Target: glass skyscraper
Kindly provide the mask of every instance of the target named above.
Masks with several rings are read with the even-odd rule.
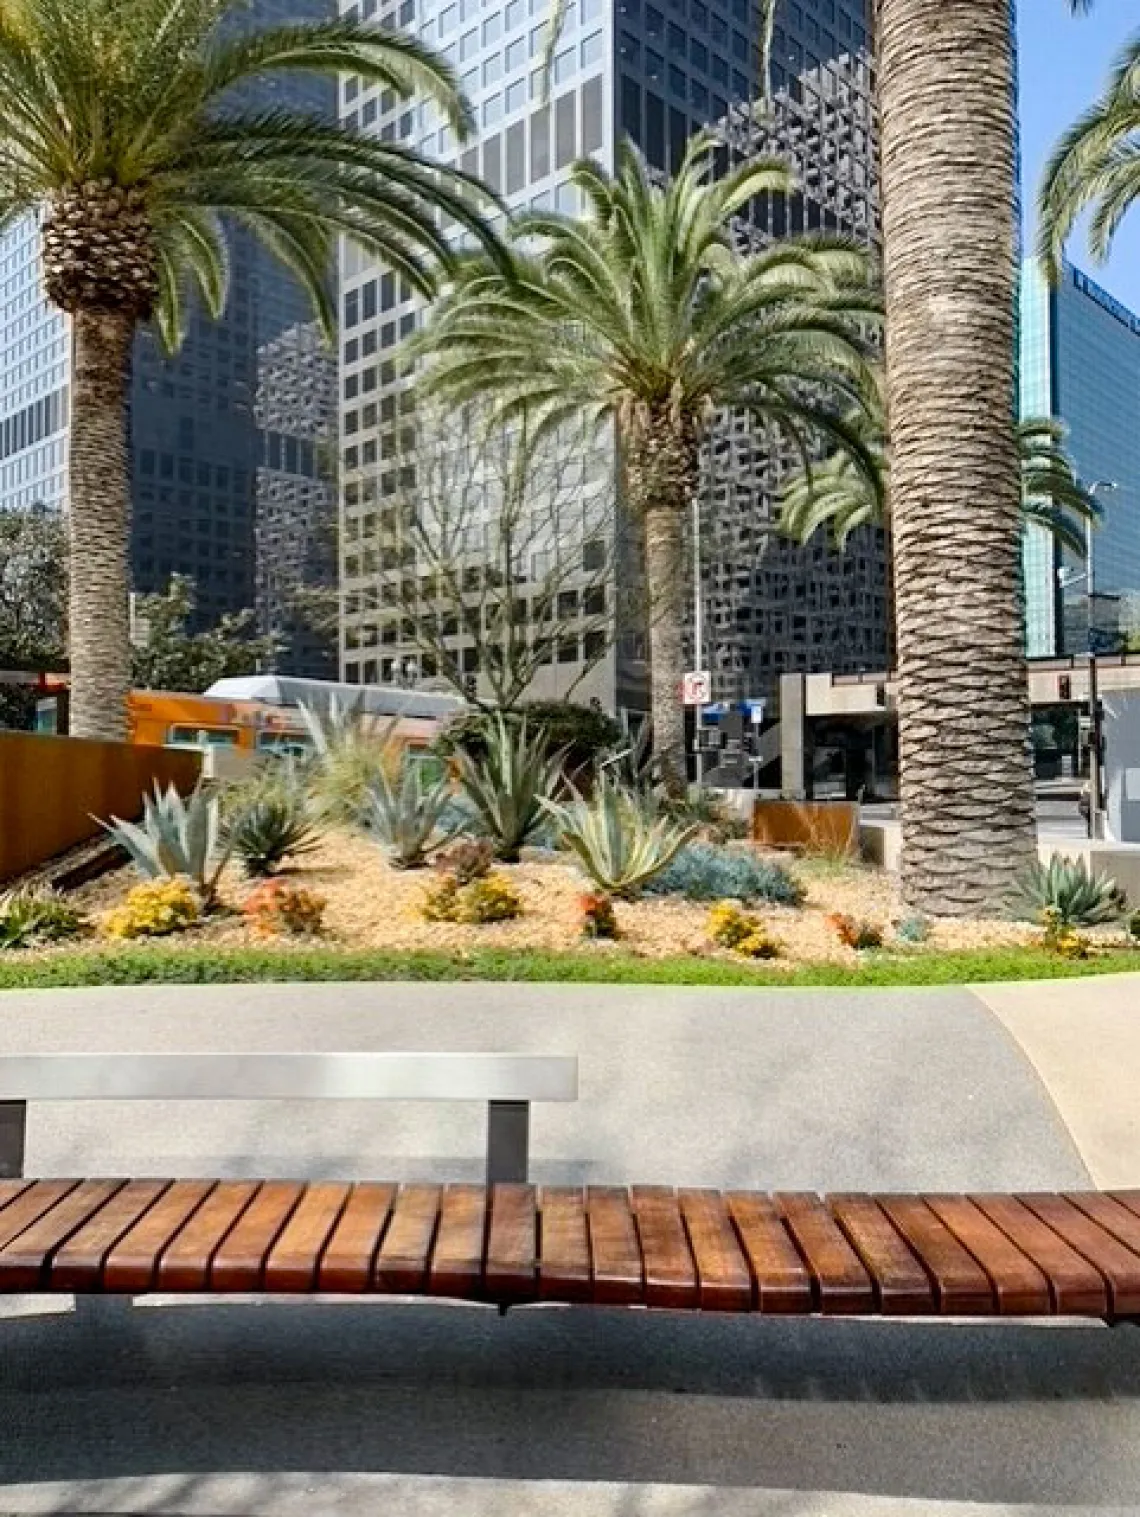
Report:
[[[267,443],[255,416],[260,357],[283,332],[312,317],[298,285],[248,235],[236,230],[231,241],[231,284],[226,316],[216,324],[199,311],[192,312],[185,342],[177,356],[168,360],[152,334],[144,331],[136,342],[130,408],[133,513],[132,562],[134,588],[143,593],[163,590],[173,572],[188,574],[196,581],[200,620],[254,605],[257,474],[267,462]],[[25,217],[0,236],[0,508],[23,508],[36,501],[66,507],[69,331],[67,318],[47,304],[40,287],[37,224]],[[265,105],[286,101],[331,117],[335,111],[335,85],[328,81],[287,77],[260,85],[257,98]],[[332,12],[331,0],[254,0],[239,21],[248,28],[280,20],[316,19]]]
[[[871,68],[864,0],[781,0],[774,34],[771,110],[764,116],[744,109],[761,94],[754,0],[570,0],[546,75],[549,0],[340,0],[342,12],[412,29],[451,60],[473,109],[477,133],[462,146],[431,106],[410,105],[353,77],[342,82],[342,119],[480,175],[514,207],[579,209],[568,174],[575,159],[588,155],[612,169],[619,140],[629,136],[663,174],[678,162],[692,133],[713,125],[733,154],[778,153],[793,163],[800,189],[788,199],[757,204],[738,229],[743,244],[815,229],[842,231],[874,244],[878,223]],[[801,550],[775,538],[772,507],[783,461],[743,418],[724,417],[706,451],[701,575],[711,664],[722,696],[761,693],[787,669],[881,667],[886,661],[885,566],[881,535],[862,532],[843,558],[819,542]],[[341,264],[342,337],[341,370],[343,673],[350,682],[387,681],[417,658],[401,594],[412,565],[386,550],[383,525],[397,495],[396,464],[411,408],[395,351],[418,321],[410,290],[348,249]],[[617,637],[613,650],[576,688],[575,699],[594,696],[610,707],[640,704],[647,674],[641,628],[620,620],[638,596],[613,593]],[[538,680],[536,694],[562,695],[581,674],[572,652],[581,631],[569,598],[564,621],[555,631],[549,677]],[[637,555],[618,551],[613,560],[635,575]]]
[[[1060,553],[1051,536],[1036,526],[1028,530],[1024,553],[1026,586],[1028,653],[1032,656],[1079,653],[1091,647],[1100,652],[1119,651],[1124,638],[1140,630],[1140,319],[1076,267],[1067,264],[1058,285],[1051,289],[1036,259],[1023,265],[1020,322],[1020,410],[1022,417],[1055,416],[1067,427],[1067,448],[1085,485],[1101,484],[1097,499],[1104,510],[1104,522],[1093,534],[1093,595],[1090,603],[1086,566],[1070,555]]]

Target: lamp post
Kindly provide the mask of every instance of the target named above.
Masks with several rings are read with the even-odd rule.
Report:
[[[1085,572],[1087,607],[1086,651],[1089,675],[1090,746],[1090,767],[1088,835],[1092,840],[1100,837],[1103,811],[1103,776],[1102,753],[1103,731],[1095,640],[1095,566],[1093,536],[1093,519],[1091,515],[1085,518],[1084,525],[1086,552],[1086,568]],[[1088,486],[1087,494],[1094,499],[1100,491],[1113,492],[1119,489],[1118,481],[1101,479]]]

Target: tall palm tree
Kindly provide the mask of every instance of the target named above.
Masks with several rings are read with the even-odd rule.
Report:
[[[891,489],[899,684],[903,894],[912,907],[936,913],[971,915],[998,906],[1035,854],[1035,809],[1020,585],[1021,483],[1015,431],[1014,316],[1016,284],[1014,51],[1009,0],[877,0],[886,316],[886,389],[892,450]]]
[[[820,239],[783,243],[751,257],[734,252],[730,222],[755,195],[789,189],[788,171],[773,162],[755,162],[714,180],[712,139],[698,137],[670,184],[660,185],[632,145],[621,147],[614,178],[588,160],[577,165],[572,176],[588,207],[581,221],[546,212],[524,215],[512,228],[513,269],[507,273],[480,256],[467,263],[413,348],[428,361],[422,380],[429,392],[456,406],[480,399],[490,408],[492,424],[509,426],[525,415],[537,440],[575,417],[617,426],[626,506],[644,526],[654,742],[669,785],[683,786],[686,766],[680,687],[685,597],[684,534],[698,484],[700,447],[718,407],[746,411],[801,448],[823,439],[874,465],[845,414],[862,406],[870,382],[867,333],[879,322],[866,256],[848,244]]]
[[[1137,152],[1136,135],[1140,128],[1140,36],[1129,42],[1114,68],[1104,93],[1061,138],[1046,168],[1039,205],[1039,251],[1053,277],[1058,275],[1065,245],[1079,217],[1091,211],[1088,232],[1089,248],[1098,262],[1106,261],[1123,218],[1140,197],[1140,156]]]
[[[44,286],[49,299],[72,318],[70,479],[72,730],[83,737],[124,737],[129,678],[126,405],[133,338],[139,326],[153,319],[168,348],[177,345],[187,298],[196,297],[213,318],[226,306],[227,225],[247,228],[301,281],[330,335],[336,320],[329,289],[336,236],[345,233],[425,293],[450,255],[436,216],[441,210],[487,239],[465,177],[431,166],[410,151],[296,111],[249,104],[248,85],[285,71],[354,74],[402,95],[425,94],[462,130],[465,116],[448,66],[400,34],[344,20],[240,33],[225,24],[234,0],[0,0],[0,93],[5,118],[0,143],[0,219],[32,211],[40,216]]]
[[[804,544],[821,528],[827,527],[836,547],[843,550],[851,533],[863,526],[889,527],[888,451],[881,428],[865,440],[880,464],[880,479],[874,482],[843,453],[800,468],[786,483],[781,494],[780,529],[787,537]],[[1039,526],[1050,532],[1060,545],[1078,558],[1086,555],[1086,526],[1099,522],[1104,512],[1096,497],[1083,486],[1064,447],[1064,425],[1051,418],[1031,418],[1015,424],[1021,471],[1021,499],[1024,524]]]

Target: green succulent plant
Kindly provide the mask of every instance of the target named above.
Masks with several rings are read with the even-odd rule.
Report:
[[[82,930],[83,920],[79,912],[50,887],[22,887],[0,894],[0,950],[15,950],[76,935]]]
[[[172,784],[164,791],[156,784],[153,794],[145,796],[143,822],[135,823],[116,817],[100,824],[127,853],[144,879],[189,878],[207,908],[215,901],[220,876],[234,848],[223,822],[221,799],[218,794],[199,784],[186,801]]]
[[[383,849],[392,868],[411,869],[424,867],[431,853],[445,846],[455,834],[459,823],[453,808],[451,782],[447,776],[433,777],[421,760],[405,753],[394,777],[383,768],[375,776],[367,792],[362,817],[363,824]]]
[[[298,784],[267,784],[261,794],[257,794],[226,824],[226,835],[233,851],[249,877],[267,877],[273,875],[288,858],[294,858],[310,852],[320,844],[320,834],[311,803],[303,787]]]
[[[1127,897],[1114,880],[1104,875],[1091,873],[1085,861],[1054,854],[1048,864],[1034,863],[1021,877],[1010,904],[1011,914],[1020,919],[1041,922],[1047,912],[1058,927],[1094,926],[1117,920],[1127,907]]]
[[[577,793],[569,804],[546,802],[544,807],[555,819],[561,839],[577,856],[584,871],[600,889],[622,900],[635,896],[651,880],[670,865],[683,846],[697,833],[694,825],[674,822],[652,798],[603,776],[588,800]]]
[[[545,804],[560,786],[563,753],[550,751],[545,735],[535,733],[525,720],[509,723],[498,712],[487,719],[484,741],[473,751],[458,749],[453,757],[462,789],[476,813],[481,829],[494,845],[497,859],[510,863],[517,862],[522,848],[541,827]]]

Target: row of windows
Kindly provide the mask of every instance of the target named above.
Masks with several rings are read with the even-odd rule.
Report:
[[[511,599],[510,606],[514,621],[521,625],[527,624],[532,615],[540,621],[573,621],[581,617],[600,617],[606,615],[607,595],[605,587],[599,586],[580,591],[575,588],[559,592],[556,597],[537,600],[532,610],[527,598]],[[346,647],[392,646],[402,639],[415,637],[416,625],[410,619],[346,627]],[[457,610],[436,615],[426,614],[418,618],[420,628],[435,632],[442,637],[460,636],[460,618]],[[492,606],[481,609],[472,605],[463,616],[464,627],[470,628],[477,617],[481,618],[487,631],[494,631],[502,625],[504,607]],[[413,601],[416,591],[415,581],[393,588],[388,603]],[[345,576],[354,577],[360,572],[358,559],[350,556],[345,563]],[[376,572],[376,566],[365,564],[364,573]]]
[[[385,658],[347,661],[344,666],[344,681],[355,684],[389,684],[401,679],[434,678],[438,672],[437,660],[429,654],[408,654]],[[605,632],[589,632],[582,638],[571,637],[537,640],[534,647],[540,665],[593,663],[604,657],[609,642]],[[478,651],[469,645],[453,651],[463,673],[475,673],[479,668]]]
[[[235,495],[243,496],[249,491],[251,476],[246,469],[218,465],[184,456],[177,458],[171,453],[142,448],[138,455],[138,469],[141,476],[169,480],[178,479],[181,483],[196,484],[201,488],[214,488],[221,491],[232,491]]]
[[[8,458],[63,430],[67,423],[68,389],[62,388],[26,407],[0,424],[0,458]]]

